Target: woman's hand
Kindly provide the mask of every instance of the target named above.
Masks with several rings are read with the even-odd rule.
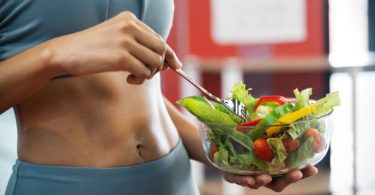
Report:
[[[280,177],[272,177],[269,175],[260,175],[255,177],[249,176],[244,176],[232,174],[224,173],[224,176],[225,180],[231,183],[235,183],[242,186],[246,186],[253,189],[257,189],[260,187],[264,186],[274,191],[279,192],[280,192],[286,188],[287,186],[300,180],[317,174],[318,172],[317,168],[312,166],[308,166],[304,170],[298,171],[300,170],[296,170],[292,171],[285,175]]]
[[[128,83],[137,84],[143,83],[145,79],[149,79],[158,72],[166,68],[164,64],[165,61],[174,68],[181,68],[181,63],[173,51],[158,34],[145,24],[139,20],[130,12],[124,12],[102,23],[82,31],[64,36],[54,39],[48,43],[51,52],[52,60],[51,64],[59,66],[68,73],[74,75],[83,75],[102,72],[113,71],[127,71],[131,73],[127,79]]]

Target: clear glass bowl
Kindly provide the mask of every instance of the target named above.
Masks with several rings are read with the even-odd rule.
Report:
[[[326,154],[328,150],[331,137],[331,125],[330,120],[331,112],[318,118],[307,120],[302,120],[286,125],[278,125],[257,127],[255,126],[227,126],[205,122],[201,122],[201,127],[202,141],[206,156],[214,166],[223,171],[243,175],[257,175],[265,173],[275,176],[284,174],[295,169],[302,169],[308,165],[314,165],[321,161]],[[262,160],[254,151],[254,140],[246,147],[244,140],[245,136],[251,140],[251,133],[255,128],[264,130],[265,132],[262,137],[268,142],[267,130],[271,128],[278,128],[278,133],[272,135],[273,138],[281,138],[284,147],[284,157],[277,160]],[[298,139],[299,146],[293,151],[293,145],[285,139],[293,140],[295,147]],[[272,153],[276,156],[279,150],[272,147]],[[238,160],[240,155],[242,160]],[[249,164],[245,163],[252,162]]]

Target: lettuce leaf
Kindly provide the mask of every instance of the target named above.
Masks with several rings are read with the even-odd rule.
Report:
[[[272,160],[270,165],[273,167],[277,167],[277,168],[281,167],[285,167],[284,161],[287,157],[287,153],[282,141],[280,138],[269,138],[268,137],[267,142],[274,154],[274,158]]]
[[[339,92],[333,92],[328,94],[323,98],[317,101],[316,102],[315,104],[317,109],[313,114],[315,118],[322,116],[330,112],[333,107],[341,105],[340,104]]]
[[[251,113],[250,115],[250,119],[252,120],[256,120],[257,119],[266,117],[273,109],[279,106],[280,105],[278,105],[274,107],[272,107],[260,105],[260,106],[257,107],[256,111]]]
[[[309,99],[312,94],[312,88],[309,88],[305,89],[300,92],[298,91],[300,90],[296,89],[293,91],[295,96],[296,100],[294,111],[298,110],[307,106],[310,104]]]
[[[239,159],[239,162],[242,164],[249,165],[253,163],[255,155],[252,154],[254,153],[246,153],[244,154],[240,154],[238,155]]]
[[[207,122],[231,126],[235,126],[236,124],[227,114],[222,112],[215,109],[209,104],[194,96],[195,97],[188,97],[181,100],[178,103],[184,107],[191,113],[201,120]]]
[[[247,165],[253,164],[254,165],[260,170],[266,172],[269,170],[269,164],[267,163],[255,156],[255,154],[251,152],[252,153],[240,154],[239,155],[239,159],[240,163]]]
[[[215,163],[222,165],[226,167],[230,167],[228,160],[229,162],[229,155],[227,151],[224,147],[220,147],[218,153],[217,151],[214,155],[214,159]]]
[[[249,112],[252,111],[256,103],[255,99],[254,98],[249,92],[251,89],[246,89],[245,83],[239,82],[235,84],[231,91],[232,93],[232,98],[236,99],[240,101],[244,104]]]
[[[288,128],[287,133],[292,137],[290,138],[295,139],[297,138],[301,135],[303,134],[303,133],[306,129],[307,128],[305,123],[294,123],[296,124],[291,124],[289,130]],[[306,124],[308,125],[311,123]]]
[[[186,99],[192,99],[203,102],[204,103],[208,105],[212,108],[222,112],[228,115],[232,120],[238,124],[246,121],[232,112],[227,108],[224,105],[216,103],[217,102],[209,101],[206,97],[202,96],[191,96],[186,98],[185,98],[177,102],[183,106],[183,100]]]
[[[227,108],[224,105],[213,102],[210,103],[214,106],[215,109],[227,114],[232,120],[238,124],[244,122],[246,121],[240,117],[239,116],[235,114]]]
[[[269,165],[269,164],[264,161],[260,159],[254,155],[254,158],[252,164],[256,165],[259,170],[266,172],[268,171],[270,166]]]
[[[248,150],[251,151],[253,150],[253,143],[251,139],[251,138],[244,134],[238,131],[234,130],[231,133],[230,138],[234,140],[238,143],[240,144]]]
[[[207,99],[206,97],[202,96],[191,96],[187,97],[178,101],[179,104],[182,105],[182,101],[185,99],[192,99],[203,102],[204,103],[208,105],[212,108],[216,108],[215,107],[212,102]]]
[[[307,139],[307,140],[303,142],[297,150],[289,154],[286,160],[287,163],[289,167],[292,167],[297,168],[303,164],[304,164],[305,161],[313,157],[314,155],[313,151],[314,141],[313,137],[312,136]]]

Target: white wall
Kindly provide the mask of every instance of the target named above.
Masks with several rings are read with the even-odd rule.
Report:
[[[360,194],[375,194],[375,170],[373,166],[375,163],[375,132],[373,124],[375,117],[374,118],[375,102],[375,72],[362,72],[357,74],[356,85],[356,102],[353,102],[352,77],[347,73],[334,73],[331,78],[331,90],[340,92],[340,97],[343,103],[335,110],[334,119],[334,128],[331,146],[331,190],[334,195],[340,195],[351,194],[352,188],[354,184],[353,152],[353,130],[356,130],[357,137],[356,162],[356,172],[357,176],[356,187]],[[356,122],[355,129],[353,129],[353,109],[356,109]]]
[[[17,157],[16,153],[17,139],[17,135],[15,119],[14,117],[13,110],[8,110],[8,111],[0,115],[0,194],[4,194],[8,179],[11,173],[11,169],[13,164]]]

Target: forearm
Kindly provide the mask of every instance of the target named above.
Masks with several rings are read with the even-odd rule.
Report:
[[[18,104],[39,89],[55,76],[61,71],[59,67],[51,64],[52,54],[48,47],[48,43],[44,43],[27,50],[19,54],[4,61],[0,62],[0,114],[6,110]]]
[[[172,119],[186,148],[190,157],[191,158],[195,160],[199,161],[205,164],[210,165],[205,155],[202,144],[201,140],[201,136],[198,127],[190,121],[180,112],[165,98],[165,103],[169,114]]]

